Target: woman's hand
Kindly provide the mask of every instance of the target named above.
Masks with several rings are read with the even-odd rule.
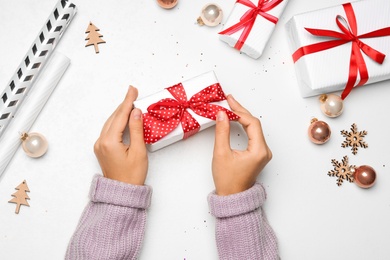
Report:
[[[136,88],[130,86],[124,100],[108,119],[104,125],[100,135],[94,146],[94,151],[102,170],[104,176],[111,179],[120,181],[135,185],[144,185],[147,174],[148,166],[148,161],[147,152],[144,141],[142,114],[139,109],[133,109],[133,102],[137,99],[138,93]],[[130,144],[126,146],[123,142],[122,136],[128,123],[130,131]]]
[[[216,189],[216,194],[224,196],[244,191],[252,187],[255,183],[257,177],[272,157],[272,153],[266,143],[262,130],[261,124],[259,119],[252,116],[250,112],[243,107],[229,94],[227,101],[233,112],[240,116],[239,122],[244,129],[248,137],[248,144],[247,149],[243,151],[237,150],[232,150],[230,146],[230,123],[225,112],[221,111],[218,112],[215,134],[215,143],[212,164],[212,169],[213,177]]]

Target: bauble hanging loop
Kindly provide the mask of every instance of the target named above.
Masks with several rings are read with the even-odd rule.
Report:
[[[310,125],[308,129],[308,134],[310,141],[316,144],[323,144],[327,142],[330,138],[331,134],[331,130],[329,126],[326,122],[322,121],[320,121],[316,118],[313,118]]]
[[[334,94],[322,94],[319,98],[321,104],[320,106],[321,110],[326,116],[331,117],[337,117],[342,114],[344,106],[343,101],[340,97]]]
[[[200,17],[196,20],[199,25],[204,25],[211,26],[211,27],[219,25],[221,23],[223,16],[223,12],[221,8],[217,5],[213,3],[209,3],[204,6],[201,11]]]
[[[48,147],[48,143],[45,137],[42,135],[38,133],[32,133],[26,134],[28,133],[22,133],[21,137],[22,143],[22,147],[26,154],[31,157],[33,158],[37,158],[43,156],[47,151]]]

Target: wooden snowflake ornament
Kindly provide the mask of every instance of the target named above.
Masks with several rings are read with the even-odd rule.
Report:
[[[99,53],[99,51],[98,44],[103,43],[107,43],[100,37],[104,37],[97,31],[100,31],[100,29],[96,27],[93,23],[90,22],[85,33],[89,33],[88,34],[85,40],[88,40],[87,45],[86,43],[85,47],[92,45],[94,45],[95,51],[95,53]]]
[[[363,138],[367,135],[367,131],[364,130],[359,132],[357,131],[357,127],[355,123],[353,123],[351,127],[351,132],[345,131],[347,130],[342,130],[341,133],[346,139],[341,145],[341,147],[345,148],[347,147],[351,147],[352,152],[355,156],[357,154],[358,148],[359,147],[363,148],[367,148],[368,144],[363,141]]]
[[[344,180],[351,182],[351,183],[354,182],[353,174],[356,167],[355,165],[349,165],[347,156],[344,156],[341,162],[336,161],[338,160],[332,159],[331,162],[334,167],[334,170],[328,171],[328,175],[332,177],[337,177],[337,186],[341,186]]]
[[[15,213],[18,214],[20,209],[20,206],[23,205],[29,206],[27,199],[30,199],[26,192],[28,192],[30,191],[27,185],[27,183],[25,179],[20,185],[15,188],[18,191],[11,195],[15,198],[13,198],[8,202],[17,204],[16,207]]]

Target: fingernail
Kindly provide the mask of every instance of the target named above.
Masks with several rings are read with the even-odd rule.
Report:
[[[218,121],[223,121],[225,118],[225,113],[222,111],[218,111],[217,118]]]
[[[129,85],[128,90],[129,90],[134,87],[131,85]]]
[[[135,108],[133,111],[133,118],[139,120],[141,117],[141,111],[140,110]]]

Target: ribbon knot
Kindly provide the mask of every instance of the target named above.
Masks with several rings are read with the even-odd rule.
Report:
[[[190,103],[188,102],[183,102],[185,103],[181,103],[182,110],[183,109],[187,109],[191,107]]]
[[[163,99],[151,105],[147,109],[147,113],[144,113],[144,135],[145,143],[150,144],[156,142],[170,133],[181,124],[184,135],[183,140],[197,133],[200,129],[200,123],[187,111],[190,109],[197,115],[208,118],[212,120],[216,120],[216,115],[221,109],[227,113],[229,120],[237,120],[239,117],[231,111],[221,106],[211,103],[226,100],[225,95],[219,83],[216,83],[207,87],[194,95],[188,101],[185,90],[182,84],[180,83],[167,89],[174,99],[170,98]]]
[[[349,2],[343,5],[347,18],[347,19],[339,15],[336,16],[336,23],[342,33],[336,31],[320,29],[304,28],[310,33],[315,36],[336,38],[337,39],[313,44],[301,47],[296,51],[294,52],[293,57],[294,62],[298,61],[303,56],[309,54],[318,52],[339,46],[349,42],[353,43],[350,57],[349,76],[344,90],[340,98],[345,99],[354,87],[359,73],[360,75],[360,80],[357,86],[363,85],[369,80],[368,70],[361,51],[378,64],[382,64],[386,56],[386,55],[378,51],[364,43],[360,38],[366,38],[390,36],[390,27],[387,27],[364,34],[358,36],[356,17],[352,6]]]
[[[253,19],[256,19],[256,16],[259,15],[264,15],[266,12],[265,8],[265,4],[264,0],[260,0],[257,6],[253,5],[252,1],[251,3],[251,7],[253,7],[247,11],[243,16],[240,20],[243,20],[243,17],[245,21],[245,17],[248,16]]]
[[[239,22],[228,28],[220,32],[219,34],[225,34],[230,35],[238,31],[243,29],[243,31],[240,36],[240,37],[234,47],[235,49],[240,50],[244,44],[249,35],[254,24],[258,16],[259,15],[263,17],[276,25],[278,18],[274,16],[267,13],[284,0],[259,0],[257,7],[253,2],[249,0],[238,0],[235,2],[244,5],[250,8],[250,9],[246,11],[242,17],[241,17]]]

